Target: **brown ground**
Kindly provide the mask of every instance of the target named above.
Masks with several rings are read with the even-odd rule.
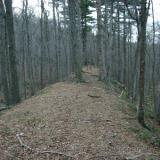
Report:
[[[128,127],[132,124],[123,117],[127,116],[118,109],[119,98],[115,93],[111,93],[103,88],[106,86],[101,82],[98,82],[95,75],[91,75],[86,68],[84,76],[87,83],[79,84],[68,82],[62,82],[48,87],[42,91],[42,93],[27,100],[10,110],[3,112],[0,116],[0,160],[66,160],[70,159],[83,160],[114,160],[137,159],[141,160],[144,159],[149,160],[149,155],[154,154],[158,155],[158,151],[145,143],[138,140],[133,133],[129,132]],[[44,151],[55,152],[59,152],[67,155],[68,156],[52,153],[44,153]],[[25,147],[21,146],[18,137],[26,146]],[[27,146],[33,148],[27,150]],[[68,155],[74,157],[69,159]],[[158,159],[158,157],[154,159]]]

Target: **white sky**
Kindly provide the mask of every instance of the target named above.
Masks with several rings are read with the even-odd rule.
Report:
[[[155,21],[160,21],[160,0],[153,0],[154,7]],[[39,12],[39,9],[38,4],[40,3],[37,3],[41,0],[28,0],[29,6],[33,8],[35,11],[35,13]],[[13,0],[13,7],[20,8],[22,8],[22,0]],[[50,10],[48,5],[48,1],[50,0],[44,0],[45,2],[45,8],[48,10]],[[151,22],[152,22],[152,18],[150,17],[148,21]]]
[[[160,21],[160,0],[153,0],[154,10],[155,17],[155,21]],[[150,17],[149,20],[150,22]]]

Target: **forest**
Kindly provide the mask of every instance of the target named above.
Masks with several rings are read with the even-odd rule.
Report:
[[[112,84],[121,90],[121,96],[125,97],[128,101],[137,107],[137,113],[136,118],[141,126],[149,130],[150,128],[145,121],[148,112],[149,118],[153,120],[154,124],[160,126],[160,21],[155,21],[154,8],[154,0],[62,0],[41,0],[37,1],[36,9],[30,4],[28,0],[22,0],[21,4],[21,8],[12,6],[12,0],[0,0],[0,103],[0,111],[5,108],[9,108],[34,96],[41,90],[51,85],[59,82],[63,82],[69,79],[71,75],[75,77],[76,83],[85,83],[84,72],[83,68],[93,66],[99,70],[98,75],[98,81],[102,81],[107,86]],[[148,22],[149,17],[152,21]]]

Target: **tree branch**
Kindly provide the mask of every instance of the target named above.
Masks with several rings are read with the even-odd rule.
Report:
[[[16,134],[16,136],[22,148],[23,146],[24,148],[33,152],[37,154],[44,154],[48,153],[56,155],[63,156],[67,157],[71,159],[76,159],[72,156],[67,154],[61,153],[63,152],[51,151],[53,150],[49,151],[46,150],[42,151],[44,150],[34,149],[32,148],[26,144],[25,144],[21,138],[21,136],[24,134],[23,133],[19,134]]]
[[[124,3],[127,9],[129,16],[138,23],[139,23],[138,12],[136,6],[134,4],[135,8],[135,12],[136,16],[134,15],[133,14],[129,8],[128,4],[128,0],[124,0]]]

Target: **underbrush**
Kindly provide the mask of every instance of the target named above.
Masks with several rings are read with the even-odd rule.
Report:
[[[106,83],[107,87],[106,87],[108,91],[115,92],[119,98],[117,109],[123,112],[127,121],[129,121],[131,127],[128,128],[128,131],[134,133],[138,139],[142,140],[149,144],[154,146],[160,148],[160,127],[156,122],[154,118],[154,109],[152,96],[149,96],[145,97],[145,119],[147,126],[151,129],[149,130],[148,130],[142,127],[138,124],[137,117],[137,110],[138,106],[137,102],[133,102],[132,100],[128,98],[128,94],[123,85],[116,81],[111,81],[113,82],[108,82]]]
[[[135,117],[136,123],[136,125],[133,124],[133,120],[131,123],[132,127],[128,129],[135,133],[138,138],[152,145],[160,148],[160,126],[157,125],[154,119],[154,112],[151,106],[147,100],[145,102],[145,118],[146,124],[149,128],[151,130],[148,130],[142,127],[138,124],[137,123],[137,107],[136,103],[132,103],[131,101],[126,98],[125,93],[120,99],[120,101],[124,101],[122,102],[127,103],[127,105],[121,105],[121,107],[122,113],[125,109],[123,108],[126,106],[128,111],[129,115]],[[126,115],[126,112],[125,113]]]

